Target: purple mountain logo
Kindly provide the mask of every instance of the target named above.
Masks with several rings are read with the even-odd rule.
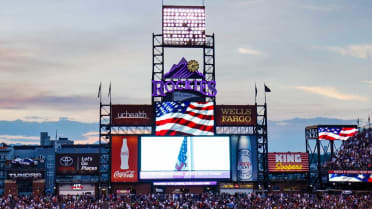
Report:
[[[171,68],[169,72],[165,74],[163,78],[166,79],[186,79],[190,78],[197,79],[205,79],[205,76],[201,73],[197,71],[193,72],[189,71],[188,67],[188,63],[186,59],[183,57],[178,64],[174,64]]]

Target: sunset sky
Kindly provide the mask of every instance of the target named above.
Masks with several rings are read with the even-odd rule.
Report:
[[[207,34],[216,33],[216,60],[217,104],[254,104],[254,86],[257,82],[259,93],[258,103],[263,103],[263,86],[265,82],[273,91],[268,95],[268,115],[270,120],[277,121],[298,118],[329,117],[343,119],[367,118],[372,112],[372,26],[372,1],[368,0],[352,1],[345,0],[205,0]],[[102,80],[103,88],[103,96],[107,96],[108,84],[112,82],[113,102],[127,104],[151,104],[151,88],[152,32],[161,33],[161,1],[94,0],[86,1],[81,0],[67,1],[48,0],[18,1],[5,0],[1,2],[0,13],[0,120],[55,121],[62,117],[81,122],[98,122],[98,102],[97,97],[98,85]],[[177,63],[182,56],[202,62],[200,50],[176,51],[166,50],[166,66]],[[163,4],[178,4],[201,5],[202,1],[187,1],[165,0]]]

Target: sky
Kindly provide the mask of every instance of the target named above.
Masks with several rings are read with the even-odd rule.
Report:
[[[256,82],[259,91],[258,102],[263,103],[263,88],[264,82],[273,91],[267,95],[269,120],[276,121],[290,120],[296,118],[309,118],[324,117],[348,120],[365,119],[372,114],[372,28],[369,23],[372,18],[372,1],[368,0],[352,1],[345,0],[205,0],[207,33],[216,35],[216,60],[217,104],[254,104],[254,87]],[[152,33],[161,33],[161,1],[138,1],[116,0],[99,1],[67,0],[63,1],[51,0],[15,1],[3,0],[0,11],[0,120],[5,121],[21,120],[38,122],[57,121],[61,118],[84,123],[98,123],[99,104],[97,98],[98,84],[102,82],[103,95],[107,96],[108,84],[112,83],[113,103],[128,104],[151,104],[151,87]],[[182,56],[200,61],[201,51],[196,50],[180,51],[165,50],[166,66],[177,63]],[[178,4],[201,5],[203,1],[187,1],[163,0],[164,4]]]

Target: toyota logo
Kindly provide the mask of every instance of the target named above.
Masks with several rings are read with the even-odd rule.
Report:
[[[71,166],[73,163],[73,158],[69,156],[64,156],[60,158],[59,162],[61,166],[66,166],[64,167]]]

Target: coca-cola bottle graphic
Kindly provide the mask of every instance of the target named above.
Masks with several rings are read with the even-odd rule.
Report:
[[[237,168],[238,172],[238,177],[239,181],[252,181],[252,170],[251,153],[250,148],[251,150],[250,139],[246,136],[241,136],[239,137],[238,152],[238,164]]]
[[[129,150],[127,144],[127,138],[123,138],[123,139],[120,155],[121,162],[120,167],[120,169],[125,170],[129,168],[128,162],[129,160]]]

